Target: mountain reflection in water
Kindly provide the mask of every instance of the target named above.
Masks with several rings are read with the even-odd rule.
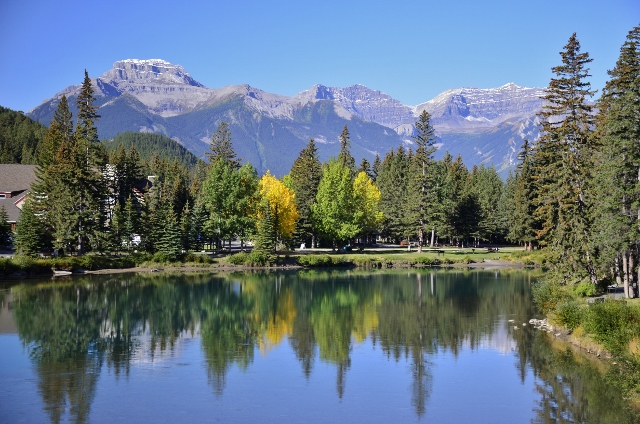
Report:
[[[181,417],[196,421],[216,419],[224,421],[371,421],[406,420],[454,422],[462,420],[501,422],[634,422],[638,417],[624,403],[615,390],[605,385],[600,371],[563,349],[554,348],[548,336],[522,324],[535,315],[529,286],[537,275],[529,271],[420,270],[372,272],[342,270],[179,275],[127,274],[75,278],[56,284],[24,283],[3,291],[3,305],[8,305],[36,380],[34,388],[43,412],[51,422],[102,422],[116,417],[103,408],[112,402],[123,402],[133,415],[123,415],[136,422],[177,420],[167,402],[158,404],[154,414],[135,416],[136,404],[150,401],[147,395],[134,393],[134,387],[193,402]],[[8,388],[0,392],[0,422],[20,416]],[[201,380],[208,382],[208,395],[196,387]],[[285,407],[270,400],[275,396],[282,402],[297,399]],[[9,372],[0,364],[0,377]],[[118,393],[124,390],[129,394],[125,400]],[[334,387],[330,396],[325,382]]]

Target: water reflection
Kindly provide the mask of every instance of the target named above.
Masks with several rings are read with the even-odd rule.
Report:
[[[12,287],[13,313],[22,343],[27,347],[37,375],[40,395],[51,422],[59,423],[66,412],[74,422],[87,422],[103,364],[115,377],[128,376],[137,359],[157,361],[172,353],[185,337],[199,337],[208,382],[216,398],[223,398],[230,369],[249,370],[257,354],[268,356],[273,349],[287,342],[295,355],[305,379],[310,380],[317,360],[335,367],[335,389],[338,399],[346,397],[354,347],[369,341],[391,361],[409,363],[411,376],[410,399],[406,400],[418,418],[428,416],[438,359],[447,355],[458,356],[461,351],[488,348],[504,354],[515,352],[517,373],[522,384],[533,368],[539,397],[532,409],[537,421],[607,422],[608,417],[619,417],[622,409],[610,388],[603,388],[597,372],[582,364],[574,365],[572,357],[552,351],[548,339],[526,327],[515,330],[509,319],[522,323],[535,314],[529,292],[531,273],[520,271],[424,271],[379,272],[309,271],[273,273],[237,273],[219,276],[203,275],[136,275],[88,276],[61,283],[35,286],[29,283]]]

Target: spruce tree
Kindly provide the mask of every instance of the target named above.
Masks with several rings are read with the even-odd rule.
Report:
[[[638,277],[634,276],[634,264],[638,264],[640,257],[638,250],[640,239],[640,231],[638,225],[640,218],[640,143],[640,122],[638,118],[640,114],[640,27],[635,27],[628,34],[615,66],[609,73],[611,77],[604,89],[598,104],[596,135],[602,146],[596,176],[595,196],[598,200],[596,207],[597,220],[594,227],[595,243],[599,248],[599,268],[606,271],[613,268],[624,283],[625,293],[628,297],[635,297],[638,291],[632,287],[640,280],[640,268],[638,268]]]
[[[418,240],[418,251],[422,253],[422,248],[425,243],[425,227],[428,221],[431,225],[432,235],[435,231],[434,214],[429,214],[430,208],[436,201],[432,177],[436,138],[434,129],[431,123],[431,115],[424,109],[415,125],[416,134],[412,137],[417,147],[411,161],[407,184],[407,218],[409,226],[417,230]]]
[[[370,164],[367,159],[363,157],[361,160],[360,164],[356,171],[356,175],[361,174],[359,173],[364,172],[369,178],[373,180],[374,174],[373,176],[373,171]]]
[[[351,144],[349,131],[346,124],[345,125],[339,138],[340,142],[340,152],[338,156],[338,161],[341,165],[350,170],[353,179],[355,172],[355,160],[350,152],[350,144]]]
[[[12,236],[11,225],[8,221],[8,215],[4,206],[4,204],[0,209],[0,248],[9,246],[11,242]]]
[[[233,147],[229,125],[227,122],[222,121],[218,126],[216,132],[213,134],[210,149],[207,155],[211,164],[220,159],[230,164],[235,169],[240,167],[241,158],[238,158]]]
[[[589,75],[587,65],[592,61],[587,53],[582,53],[578,39],[574,32],[561,54],[562,64],[551,69],[557,77],[551,79],[544,99],[545,103],[539,117],[542,123],[542,134],[536,148],[534,162],[537,190],[537,215],[542,219],[542,227],[538,234],[552,249],[554,265],[562,282],[577,282],[584,278],[596,285],[597,279],[594,264],[590,230],[593,224],[591,183],[595,148],[591,131],[594,122],[592,105],[587,102],[594,93],[586,79]]]
[[[508,237],[511,241],[523,243],[528,251],[533,250],[533,245],[536,239],[536,234],[539,227],[538,223],[534,216],[535,212],[535,202],[536,194],[532,171],[533,149],[526,139],[523,144],[522,149],[518,156],[518,163],[513,183],[512,212],[509,221],[509,230]]]
[[[390,237],[396,242],[405,237],[408,231],[409,225],[406,212],[409,168],[409,162],[407,154],[404,148],[401,145],[396,151],[390,150],[385,157],[381,164],[377,177],[376,182],[381,194],[381,199],[379,207],[384,216],[384,220],[382,226],[382,234],[386,237]]]
[[[311,139],[295,160],[289,174],[292,180],[295,197],[296,206],[299,213],[299,217],[294,235],[296,242],[304,242],[313,248],[317,243],[317,232],[312,218],[311,209],[316,199],[319,184],[322,177],[322,167],[318,157],[318,151],[316,147],[314,139]]]
[[[43,246],[43,239],[44,229],[41,221],[36,214],[31,201],[27,200],[24,205],[17,223],[14,244],[16,254],[21,256],[36,257],[38,256]]]
[[[267,200],[261,203],[260,209],[262,210],[261,219],[258,220],[257,225],[257,229],[253,251],[260,254],[268,255],[275,251],[276,241],[276,235],[275,224],[271,212],[271,206]]]
[[[378,153],[377,152],[372,166],[371,172],[372,172],[371,178],[375,183],[381,166],[381,162],[380,157]]]

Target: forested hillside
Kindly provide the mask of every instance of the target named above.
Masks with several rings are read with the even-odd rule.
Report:
[[[37,156],[36,151],[44,136],[47,130],[45,126],[29,118],[22,113],[6,108],[0,106],[0,163],[35,164]]]
[[[121,145],[127,151],[134,147],[142,160],[151,161],[155,155],[160,159],[165,159],[171,162],[177,160],[179,164],[189,169],[193,169],[198,162],[198,158],[177,142],[160,134],[146,133],[125,132],[116,136],[110,140],[103,141],[104,146],[108,152],[116,152]]]

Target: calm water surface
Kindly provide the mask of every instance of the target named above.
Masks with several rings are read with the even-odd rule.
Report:
[[[25,282],[0,291],[0,423],[67,422],[111,423],[116,422],[251,422],[272,423],[295,422],[378,422],[499,423],[564,422],[610,423],[640,422],[636,412],[628,409],[615,389],[607,386],[596,367],[523,323],[536,316],[529,288],[536,275],[527,271],[412,270],[383,272],[315,271],[213,275],[134,275],[90,276],[53,282]]]

